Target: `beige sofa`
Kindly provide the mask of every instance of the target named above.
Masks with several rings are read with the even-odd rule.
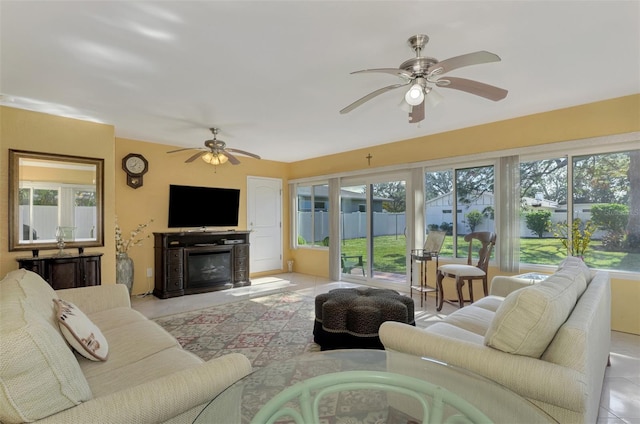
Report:
[[[449,315],[442,321],[423,329],[395,322],[385,322],[380,329],[380,338],[386,349],[424,356],[466,369],[500,383],[538,406],[560,423],[596,423],[602,387],[610,349],[610,279],[606,272],[592,273],[578,258],[568,258],[551,277],[539,283],[511,277],[496,277],[492,280],[490,295]]]
[[[231,354],[206,362],[180,347],[174,337],[130,307],[130,297],[124,285],[106,285],[55,291],[37,274],[22,269],[8,273],[0,283],[0,421],[6,423],[39,421],[49,423],[190,423],[211,399],[231,384],[251,372],[251,365],[247,358],[239,354]],[[74,304],[96,325],[108,342],[108,355],[106,361],[90,361],[72,350],[61,334],[53,299],[58,297]]]

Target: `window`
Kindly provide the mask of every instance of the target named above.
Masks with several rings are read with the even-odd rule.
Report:
[[[54,185],[50,183],[36,182],[30,182],[22,185],[19,191],[19,217],[22,228],[20,235],[20,240],[27,241],[40,240],[55,240],[58,226],[70,229],[66,240],[78,240],[94,238],[97,219],[96,212],[96,195],[94,187],[71,185]]]
[[[329,193],[328,184],[319,184],[315,185],[296,185],[296,192],[297,206],[296,217],[297,239],[296,246],[315,247],[324,247],[328,246],[329,226]]]
[[[632,151],[569,156],[522,162],[520,166],[522,206],[520,253],[521,263],[555,265],[568,254],[582,256],[588,265],[595,268],[622,271],[638,271],[640,267],[640,216],[629,212],[637,209],[640,202],[640,149]],[[588,240],[586,249],[580,243]]]
[[[567,169],[568,157],[555,157],[549,159],[520,162],[520,207],[520,259],[521,263],[548,265],[557,265],[567,254],[560,249],[562,245],[554,230],[559,223],[567,222],[567,196],[568,190]]]
[[[494,197],[494,169],[493,165],[460,168],[441,171],[426,171],[425,176],[425,211],[427,230],[435,230],[446,231],[447,235],[441,252],[442,256],[467,257],[468,245],[464,240],[464,236],[469,233],[479,231],[494,231],[495,202]],[[455,248],[456,255],[453,254]]]
[[[517,271],[525,265],[555,267],[569,254],[574,241],[579,241],[573,233],[580,237],[586,229],[591,236],[586,252],[572,252],[583,257],[589,267],[613,271],[638,273],[640,268],[640,152],[636,133],[621,135],[527,147],[500,152],[488,152],[481,155],[439,159],[415,165],[410,171],[419,175],[424,168],[424,194],[411,181],[409,195],[424,205],[424,231],[441,230],[447,233],[441,252],[442,257],[466,258],[468,244],[462,238],[473,231],[494,231],[498,233],[498,244],[492,254],[503,271]],[[391,213],[390,202],[385,196],[380,205],[346,193],[345,188],[354,188],[360,196],[371,183],[388,182],[388,171],[377,174],[369,170],[365,173],[355,172],[348,177],[342,177],[340,216],[340,251],[363,256],[367,278],[375,278],[375,271],[384,269],[375,264],[375,245],[361,235],[373,230],[374,221],[350,222],[351,215],[382,212]],[[328,227],[322,211],[330,209],[323,197],[328,185],[317,182],[300,185],[298,195],[298,234],[308,246],[322,246]],[[407,207],[405,236],[415,232],[415,222],[423,223],[423,216],[415,216],[415,209]],[[351,241],[361,238],[364,243],[351,251]],[[406,175],[398,180],[409,181]],[[397,169],[406,170],[406,164]]]

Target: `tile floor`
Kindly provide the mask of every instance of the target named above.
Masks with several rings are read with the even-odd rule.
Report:
[[[132,297],[132,306],[149,318],[153,318],[261,296],[281,291],[290,290],[314,296],[336,288],[353,287],[357,285],[346,282],[336,282],[313,276],[293,273],[288,273],[253,279],[252,286],[247,287],[168,299],[159,299],[151,295]],[[612,331],[611,364],[606,371],[597,424],[640,424],[640,336]],[[440,320],[456,308],[445,303],[443,310],[437,314],[435,310],[435,300],[429,297],[422,308],[417,294],[413,294],[416,305],[416,323],[419,328],[431,322]]]

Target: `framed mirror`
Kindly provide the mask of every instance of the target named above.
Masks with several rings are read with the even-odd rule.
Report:
[[[13,150],[9,150],[9,251],[59,249],[61,244],[66,248],[94,247],[104,245],[103,210],[103,197],[104,159]]]

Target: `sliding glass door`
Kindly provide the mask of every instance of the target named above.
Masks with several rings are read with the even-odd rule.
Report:
[[[392,178],[364,178],[344,181],[341,190],[341,213],[340,220],[341,238],[340,242],[341,256],[341,270],[343,278],[365,279],[392,284],[404,284],[407,280],[407,256],[406,187],[406,178],[397,175]]]

